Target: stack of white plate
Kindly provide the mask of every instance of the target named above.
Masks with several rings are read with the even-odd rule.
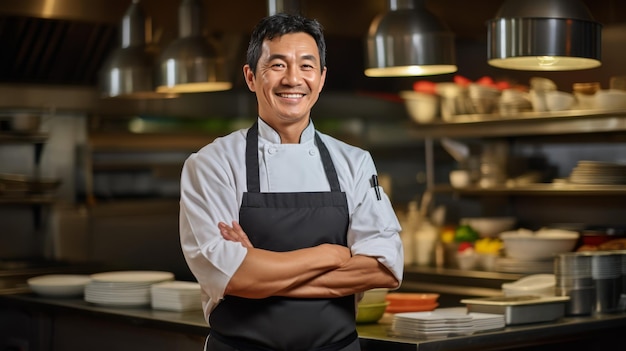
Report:
[[[504,316],[499,314],[475,313],[467,313],[467,309],[463,307],[458,307],[454,308],[445,308],[439,309],[429,312],[411,312],[395,314],[392,321],[391,333],[398,336],[410,337],[414,337],[422,339],[430,339],[461,335],[470,335],[476,332],[504,328],[505,324]]]
[[[582,184],[605,184],[609,185],[620,184],[626,184],[626,165],[616,163],[580,160],[569,176],[569,180],[571,183]]]
[[[202,308],[201,303],[201,291],[200,286],[197,282],[177,281],[173,281],[169,282],[164,282],[152,285],[151,290],[151,304],[152,308],[156,309],[174,311],[184,311],[197,310]]]
[[[85,288],[85,301],[95,304],[113,306],[128,307],[150,305],[151,299],[151,285],[165,281],[169,281],[174,279],[174,274],[170,272],[156,271],[118,271],[116,272],[109,272],[99,273],[91,275],[91,281]]]

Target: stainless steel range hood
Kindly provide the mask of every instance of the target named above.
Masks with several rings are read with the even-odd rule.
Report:
[[[54,1],[38,0],[3,0],[0,4],[0,46],[2,50],[0,57],[0,82],[5,83],[94,85],[97,78],[97,72],[107,54],[116,43],[117,25],[129,0],[58,0]]]
[[[53,105],[59,108],[82,110],[88,109],[96,103],[95,95],[98,71],[107,55],[117,43],[117,24],[122,16],[130,0],[1,0],[0,8],[0,108],[40,108]]]

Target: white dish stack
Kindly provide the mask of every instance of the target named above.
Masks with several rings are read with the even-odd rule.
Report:
[[[470,335],[476,332],[497,329],[505,328],[505,320],[504,315],[498,314],[478,313],[474,312],[468,313],[466,308],[462,307],[456,307],[454,308],[445,308],[437,309],[431,312],[416,312],[398,313],[394,315],[391,328],[391,334],[399,336],[420,338],[421,339],[430,339],[441,338],[460,335]]]
[[[98,273],[91,275],[91,280],[85,288],[85,301],[95,304],[101,305],[123,307],[132,307],[150,305],[151,301],[151,285],[165,281],[169,281],[174,279],[174,274],[170,272],[154,271],[119,271],[113,272]]]
[[[201,301],[201,291],[200,286],[197,282],[177,281],[172,281],[170,282],[164,282],[152,285],[151,290],[151,305],[153,309],[184,312],[185,311],[198,310],[202,308]]]

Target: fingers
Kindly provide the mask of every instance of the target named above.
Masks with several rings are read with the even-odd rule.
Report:
[[[222,222],[220,222],[219,224],[218,222],[218,227],[223,238],[230,241],[238,241],[231,228],[226,224]]]
[[[237,242],[241,243],[244,247],[252,248],[253,246],[248,237],[239,224],[235,221],[232,222],[232,227],[223,222],[218,222],[218,228],[222,237],[226,240]]]
[[[242,243],[246,247],[253,247],[253,246],[249,239],[247,235],[243,230],[243,229],[239,224],[238,222],[234,221],[232,222],[233,228],[239,235],[243,240]]]

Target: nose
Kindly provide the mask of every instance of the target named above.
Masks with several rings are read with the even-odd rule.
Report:
[[[293,65],[290,65],[285,71],[285,73],[283,79],[283,84],[286,85],[291,86],[295,86],[300,85],[302,80],[301,77],[301,73],[298,67]]]

